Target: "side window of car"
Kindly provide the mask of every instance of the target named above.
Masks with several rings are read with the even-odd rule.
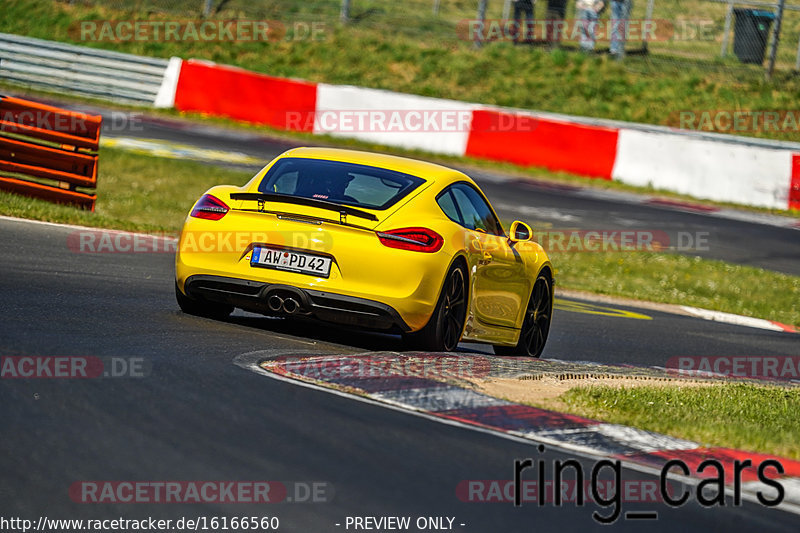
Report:
[[[486,231],[481,215],[472,202],[464,189],[460,187],[453,187],[453,195],[459,209],[463,216],[463,225],[469,229]]]
[[[463,221],[462,225],[469,229],[476,230],[495,235],[503,235],[502,229],[497,219],[489,206],[480,194],[472,187],[465,183],[457,183],[451,187],[451,189],[456,205],[462,216]]]
[[[460,225],[463,225],[463,221],[453,198],[452,192],[449,188],[437,198],[437,203],[448,218]]]

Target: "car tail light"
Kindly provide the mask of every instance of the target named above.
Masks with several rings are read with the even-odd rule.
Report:
[[[444,243],[443,238],[433,230],[425,228],[414,227],[392,230],[384,232],[377,232],[377,235],[383,245],[393,248],[429,253],[434,253],[440,250]]]
[[[218,220],[225,216],[228,212],[229,208],[225,203],[214,196],[209,194],[204,194],[196,204],[190,215],[192,217],[211,220]]]

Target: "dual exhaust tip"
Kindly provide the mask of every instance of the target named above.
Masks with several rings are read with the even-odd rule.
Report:
[[[270,310],[274,312],[283,312],[289,315],[294,315],[300,311],[300,304],[294,298],[290,297],[284,299],[277,295],[274,294],[268,298],[267,303]]]

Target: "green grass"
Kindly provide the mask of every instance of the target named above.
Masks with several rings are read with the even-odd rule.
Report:
[[[640,386],[620,388],[604,386],[577,387],[568,391],[560,397],[569,407],[570,412],[612,423],[622,424],[696,441],[706,445],[726,447],[755,451],[800,460],[800,394],[800,389],[736,383],[707,386]]]
[[[554,253],[550,257],[557,270],[556,275],[559,287],[588,291],[594,293],[627,297],[642,300],[693,306],[778,321],[800,327],[800,277],[792,276],[752,267],[670,253],[642,252]]]
[[[552,53],[540,48],[516,47],[504,41],[477,49],[456,35],[457,21],[475,17],[474,1],[443,2],[439,17],[431,16],[431,1],[393,2],[387,0],[353,1],[357,22],[344,26],[337,23],[339,1],[287,2],[264,0],[256,2],[232,1],[216,17],[224,19],[249,18],[273,18],[288,22],[318,20],[327,23],[323,40],[230,43],[183,41],[81,42],[73,27],[81,20],[122,20],[129,19],[169,20],[196,18],[198,2],[174,3],[175,10],[166,13],[147,8],[148,2],[116,2],[131,10],[113,10],[105,7],[44,0],[6,0],[0,14],[0,27],[3,31],[161,57],[177,56],[203,58],[280,76],[292,76],[320,82],[350,84],[453,99],[677,127],[679,110],[794,110],[800,91],[800,80],[791,70],[800,28],[800,14],[791,11],[786,19],[781,69],[773,82],[764,82],[761,69],[741,66],[735,60],[701,61],[689,58],[680,62],[657,58],[666,48],[689,47],[710,59],[720,47],[717,41],[654,43],[655,58],[629,57],[622,65],[605,57],[560,51]],[[709,17],[719,24],[722,6],[701,0],[659,1],[654,18],[674,20],[689,13],[699,18]],[[800,130],[777,134],[760,132],[750,135],[800,141]],[[491,2],[489,18],[501,16],[502,2]],[[643,18],[646,2],[638,2],[633,18]]]

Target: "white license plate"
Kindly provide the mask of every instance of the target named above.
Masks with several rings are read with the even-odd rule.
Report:
[[[269,268],[306,274],[327,278],[329,277],[331,265],[331,258],[304,253],[271,248],[254,247],[251,261],[251,266],[255,266]]]

